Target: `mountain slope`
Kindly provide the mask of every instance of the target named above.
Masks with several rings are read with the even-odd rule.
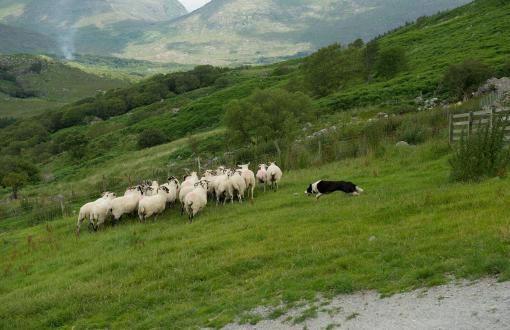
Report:
[[[170,61],[184,63],[238,64],[273,61],[278,58],[309,52],[321,46],[338,41],[345,43],[358,38],[368,39],[423,15],[465,4],[469,0],[428,0],[419,2],[408,0],[364,0],[360,1],[326,0],[302,0],[298,1],[278,0],[214,0],[202,8],[188,15],[168,23],[160,23],[154,31],[146,33],[123,52],[123,56],[159,61]]]
[[[123,0],[91,0],[87,1],[75,0],[23,0],[19,1],[7,0],[0,0],[0,20],[7,24],[40,32],[53,37],[58,41],[60,49],[63,55],[70,57],[72,52],[106,54],[121,50],[127,41],[139,35],[139,30],[155,22],[169,20],[186,14],[186,10],[178,0],[153,0],[145,1]]]
[[[55,41],[51,38],[42,34],[25,29],[10,26],[0,23],[0,53],[6,54],[11,53],[49,53],[53,52],[57,45]]]

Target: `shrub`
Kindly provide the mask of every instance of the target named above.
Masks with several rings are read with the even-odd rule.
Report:
[[[229,78],[224,76],[222,76],[215,80],[214,86],[218,88],[225,88],[231,85],[231,82]]]
[[[167,137],[166,136],[161,130],[152,128],[151,129],[147,129],[140,133],[138,140],[138,146],[142,149],[147,148],[165,143],[167,141]]]
[[[350,48],[344,49],[337,43],[320,49],[315,53],[306,59],[304,66],[305,79],[309,88],[315,94],[319,96],[325,96],[341,88],[354,79],[362,77],[363,71],[363,66],[361,58],[361,50],[357,48]]]
[[[17,120],[15,118],[9,117],[0,117],[0,129],[2,129],[12,125],[16,123]]]
[[[475,130],[474,134],[467,136],[463,134],[459,144],[450,160],[451,170],[451,179],[455,181],[464,181],[466,182],[479,181],[484,178],[503,176],[510,161],[510,155],[508,150],[505,146],[505,130],[508,124],[500,118],[496,118],[492,128],[488,125],[481,125]]]
[[[467,60],[460,64],[451,65],[447,70],[443,77],[441,84],[441,89],[449,95],[454,100],[458,100],[468,98],[472,92],[476,91],[480,84],[487,80],[493,74],[493,70],[488,66],[476,60]]]
[[[391,48],[385,49],[379,52],[376,63],[376,70],[379,76],[387,79],[392,78],[398,73],[403,70],[407,67],[407,58],[406,53],[404,48],[398,47],[393,47]]]
[[[397,138],[402,141],[406,141],[407,143],[416,145],[425,141],[427,132],[425,126],[421,123],[417,117],[411,117],[404,121],[397,131]]]
[[[292,72],[292,70],[288,65],[282,64],[283,65],[279,65],[273,70],[272,75],[275,76],[283,76],[288,74]]]
[[[70,156],[74,159],[78,159],[82,158],[85,154],[86,148],[88,144],[89,140],[85,135],[79,132],[67,132],[56,137],[53,142],[53,152],[56,153],[68,152]]]

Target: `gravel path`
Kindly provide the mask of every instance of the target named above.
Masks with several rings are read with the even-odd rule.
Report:
[[[477,282],[462,282],[404,293],[381,299],[376,292],[365,292],[349,295],[339,296],[331,301],[318,304],[316,317],[307,319],[299,322],[299,318],[313,306],[306,306],[292,310],[275,320],[262,321],[255,325],[245,325],[231,324],[223,329],[228,330],[256,330],[269,329],[274,330],[301,329],[350,329],[363,330],[386,329],[391,330],[418,329],[510,329],[510,282],[497,283],[495,279],[485,279]],[[264,315],[270,313],[269,309],[261,308],[254,312]]]

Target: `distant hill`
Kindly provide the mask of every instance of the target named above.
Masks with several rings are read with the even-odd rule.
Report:
[[[28,55],[0,55],[0,117],[9,116],[15,117],[36,115],[45,109],[59,107],[65,104],[85,97],[92,96],[101,91],[119,87],[124,87],[128,85],[127,81],[107,78],[84,72],[76,68],[69,66],[62,62],[48,57]]]
[[[132,44],[123,52],[123,56],[158,61],[169,61],[181,63],[212,63],[217,65],[273,62],[279,59],[311,52],[317,48],[338,41],[345,43],[358,38],[369,39],[424,15],[431,14],[467,3],[470,0],[426,0],[417,2],[413,0],[361,0],[357,1],[329,0],[302,0],[298,1],[280,0],[213,0],[208,4],[188,15],[170,22],[157,23],[152,32],[145,34]]]
[[[9,26],[0,23],[0,53],[8,54],[13,53],[53,53],[57,46],[57,43],[51,38],[45,35],[22,28]]]
[[[70,57],[73,52],[105,55],[120,51],[133,39],[142,37],[143,31],[154,22],[170,20],[188,13],[178,0],[150,0],[144,1],[128,0],[0,0],[0,21],[8,25],[39,32],[55,39],[60,48],[52,52]]]

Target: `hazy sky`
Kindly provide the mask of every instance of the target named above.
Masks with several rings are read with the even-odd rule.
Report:
[[[211,0],[180,0],[181,3],[185,6],[188,11],[192,11],[203,6],[205,4],[209,2]]]

